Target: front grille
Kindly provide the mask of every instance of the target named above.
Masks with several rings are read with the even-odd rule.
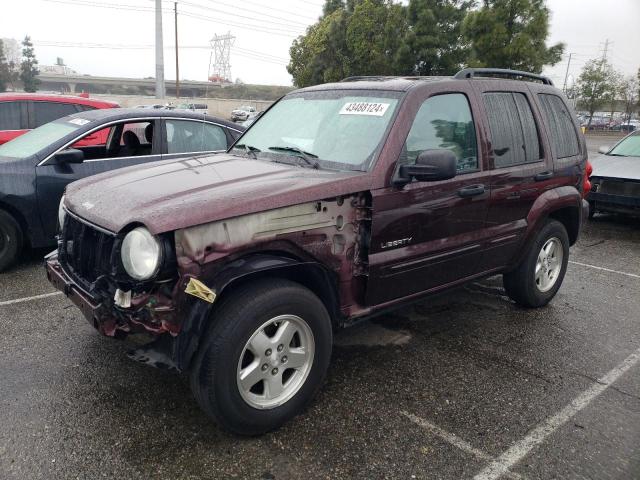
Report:
[[[117,236],[99,230],[92,226],[87,224],[68,214],[65,219],[63,230],[60,238],[58,252],[59,260],[66,271],[70,274],[86,288],[92,290],[95,283],[101,276],[114,273],[117,264],[113,260],[115,256],[115,250],[117,243]]]
[[[597,189],[597,193],[602,193],[616,195],[634,197],[640,197],[640,182],[629,181],[614,179],[603,179],[600,183]]]

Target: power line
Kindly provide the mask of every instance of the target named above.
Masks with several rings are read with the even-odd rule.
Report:
[[[262,17],[272,18],[278,21],[270,23],[277,23],[294,25],[299,26],[306,27],[313,21],[308,17],[301,17],[307,20],[306,22],[283,18],[284,17],[261,12],[225,3],[218,0],[207,0],[215,3],[215,4],[258,15]],[[244,17],[236,13],[219,10],[215,8],[183,0],[179,0],[180,3],[198,8],[206,9],[206,10],[218,12],[242,18],[249,18],[252,20],[260,21],[260,18],[252,17]],[[270,10],[276,10],[285,13],[287,11],[270,8]]]
[[[75,42],[64,42],[43,40],[41,41],[35,40],[33,44],[43,47],[70,48],[93,49],[122,50],[148,50],[154,48],[154,44],[113,44],[97,43]],[[232,46],[231,52],[238,55],[262,60],[274,63],[287,64],[289,60],[285,58],[276,56],[266,53],[240,47]],[[211,45],[180,45],[180,50],[193,49],[207,50],[211,49]],[[165,45],[165,49],[175,49],[175,45]]]
[[[189,12],[182,12],[182,15],[199,20],[212,22],[227,26],[251,29],[258,32],[291,38],[296,38],[299,34],[295,33],[286,33],[291,31],[280,29],[271,29],[267,27],[258,26],[239,22],[234,22],[218,18],[210,17]]]
[[[182,11],[180,14],[184,16],[198,20],[212,22],[227,26],[250,29],[257,32],[290,38],[297,37],[302,32],[292,33],[291,28],[269,28],[268,26],[251,24],[207,16],[188,11]],[[89,0],[42,0],[42,1],[72,5],[77,6],[82,6],[120,10],[146,12],[154,12],[155,10],[151,8],[126,4],[113,4],[105,3],[101,4],[93,2]],[[173,11],[168,9],[163,9],[163,12],[173,13]]]

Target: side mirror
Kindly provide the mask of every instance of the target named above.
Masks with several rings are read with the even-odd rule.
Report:
[[[412,165],[401,165],[398,173],[399,179],[399,183],[407,183],[413,178],[422,182],[446,180],[455,177],[457,172],[456,168],[457,164],[457,160],[455,155],[452,151],[443,149],[436,149],[432,150],[426,150],[421,152],[416,159],[416,163]]]
[[[84,162],[84,152],[77,149],[70,148],[61,151],[55,154],[54,159],[56,163],[61,164],[78,164]]]
[[[604,154],[608,153],[611,149],[611,147],[609,146],[600,146],[598,150],[599,153]]]

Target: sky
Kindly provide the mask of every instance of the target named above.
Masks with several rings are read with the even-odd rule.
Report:
[[[154,0],[3,0],[3,10],[0,19],[0,37],[21,39],[29,34],[34,42],[38,60],[44,65],[54,64],[57,57],[63,58],[66,65],[82,74],[139,78],[155,76],[155,55],[153,47],[155,36]],[[291,78],[286,70],[291,42],[321,15],[323,0],[177,0],[180,65],[180,79],[205,80],[210,72],[211,37],[230,32],[235,38],[231,53],[232,77],[245,83],[291,85]],[[605,43],[609,39],[608,60],[626,75],[636,74],[640,65],[640,30],[637,26],[640,19],[640,0],[546,0],[552,14],[549,43],[565,42],[566,54],[558,65],[544,70],[561,87],[565,77],[569,53],[573,53],[569,70],[569,85],[576,79],[587,60],[602,55]],[[163,1],[163,24],[165,79],[175,79],[174,1]]]

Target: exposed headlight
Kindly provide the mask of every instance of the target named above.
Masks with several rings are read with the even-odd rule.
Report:
[[[65,196],[63,195],[59,204],[58,213],[58,230],[61,231],[63,227],[65,218],[66,216],[66,212],[63,206],[64,204]]]
[[[124,239],[121,250],[121,256],[123,265],[128,275],[137,280],[147,280],[153,277],[157,272],[160,266],[162,250],[159,242],[145,227],[138,227],[127,234]]]

